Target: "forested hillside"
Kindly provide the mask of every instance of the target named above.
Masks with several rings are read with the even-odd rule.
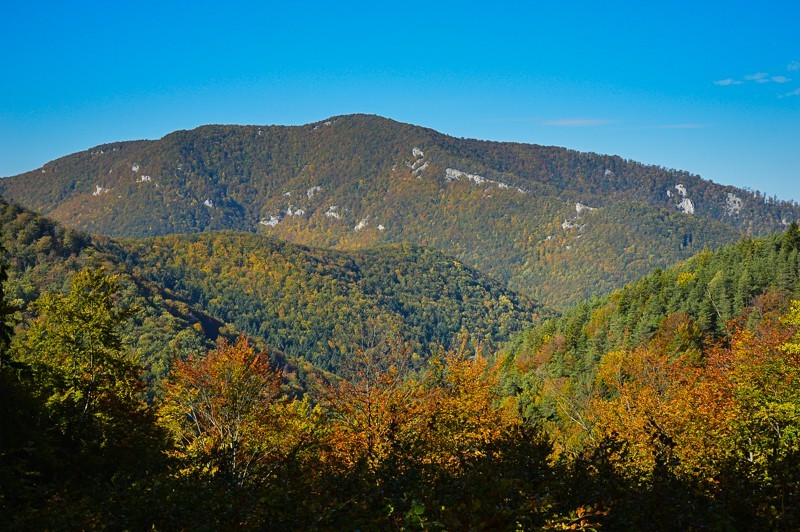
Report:
[[[688,173],[643,165],[617,157],[575,152],[561,148],[451,138],[434,131],[373,116],[350,115],[304,126],[205,126],[192,131],[178,131],[159,140],[112,143],[59,159],[37,170],[0,181],[0,193],[76,229],[107,235],[137,237],[227,229],[265,233],[306,245],[344,249],[363,249],[386,243],[412,242],[439,250],[509,283],[511,288],[559,309],[590,296],[602,294],[703,249],[737,241],[742,234],[760,235],[781,229],[800,216],[797,205],[734,188],[717,185]]]
[[[361,349],[342,364],[341,379],[317,374],[301,396],[286,391],[282,372],[244,337],[174,359],[158,395],[150,397],[123,333],[134,313],[120,296],[120,278],[91,267],[75,273],[62,293],[43,292],[19,327],[12,331],[13,311],[3,296],[0,314],[0,506],[11,529],[94,528],[149,529],[239,528],[302,529],[471,529],[514,530],[670,529],[791,530],[800,526],[798,490],[800,463],[800,302],[789,303],[797,288],[800,233],[794,225],[784,236],[748,241],[655,274],[591,305],[591,319],[579,308],[526,334],[511,355],[487,358],[469,347],[466,337],[455,349],[437,349],[427,361],[415,356],[409,345],[382,339],[386,349]],[[222,232],[187,240],[195,250],[177,255],[191,262],[204,255],[212,271],[223,261],[208,250],[219,246],[234,261],[264,243],[251,234],[230,245]],[[126,257],[159,255],[159,246],[179,237],[146,240]],[[728,295],[730,312],[745,311],[724,324],[721,302]],[[180,291],[209,283],[201,274]],[[732,278],[745,279],[735,287],[723,288]],[[706,298],[717,318],[703,310]],[[314,252],[297,247],[289,255]],[[312,266],[313,254],[298,263]],[[641,320],[656,326],[637,329]],[[272,242],[273,252],[287,245]]]
[[[450,523],[460,519],[463,494],[453,490],[452,460],[470,456],[479,460],[508,429],[522,436],[531,434],[510,411],[495,409],[496,380],[482,355],[537,318],[540,308],[442,253],[404,244],[350,253],[315,250],[257,235],[226,232],[120,242],[72,230],[3,200],[0,227],[5,263],[0,266],[0,507],[7,529],[98,528],[227,528],[247,525],[283,528],[342,528],[357,521],[368,527],[390,522],[427,522],[423,503],[406,499],[416,493],[436,491]],[[399,507],[386,513],[382,482],[388,454],[407,462],[416,458],[363,443],[407,423],[427,425],[427,435],[403,426],[403,445],[425,450],[431,460],[392,497]],[[508,521],[514,514],[494,516],[489,505],[472,520]],[[466,397],[473,401],[470,428],[462,427]],[[314,369],[303,358],[337,372],[339,377]],[[240,324],[255,341],[242,337],[229,321]],[[529,451],[542,457],[547,445],[542,441]],[[529,513],[539,521],[550,515],[538,509]],[[469,475],[480,477],[488,462]],[[519,506],[532,496],[519,494]],[[275,344],[298,356],[284,355]]]
[[[291,355],[304,357],[320,368],[335,372],[357,352],[403,347],[425,359],[436,345],[449,349],[460,333],[487,351],[493,351],[515,334],[539,319],[541,308],[448,256],[434,251],[409,245],[395,245],[348,253],[307,248],[262,236],[225,232],[174,236],[125,242],[126,260],[136,274],[164,288],[178,298]]]
[[[800,320],[800,290],[800,231],[795,223],[783,234],[740,242],[714,252],[706,251],[681,264],[656,272],[607,296],[577,306],[518,337],[504,360],[503,387],[516,398],[518,407],[531,422],[545,428],[558,454],[575,468],[576,491],[602,507],[615,508],[608,522],[623,528],[645,528],[670,522],[676,528],[730,527],[735,529],[790,528],[798,525],[796,490],[800,468],[800,359],[796,333]]]
[[[529,331],[517,339],[513,352],[518,361],[535,359],[549,367],[559,366],[565,374],[575,375],[593,371],[603,354],[614,350],[634,348],[645,344],[660,332],[688,335],[684,340],[698,346],[701,338],[723,339],[731,333],[731,321],[745,313],[758,312],[766,300],[800,298],[800,234],[795,223],[783,234],[756,239],[747,239],[714,252],[705,250],[693,258],[666,270],[659,269],[639,281],[630,284],[606,297],[583,303]]]
[[[46,218],[0,199],[0,243],[7,266],[7,280],[4,291],[11,304],[27,317],[32,311],[31,305],[47,292],[63,293],[68,290],[72,276],[86,268],[103,269],[106,274],[117,276],[119,304],[125,308],[138,310],[120,334],[129,353],[146,366],[149,380],[161,378],[169,369],[170,359],[211,347],[220,333],[235,337],[237,330],[227,328],[223,322],[167,294],[163,289],[136,276],[120,261],[121,249],[117,243],[107,238],[93,237],[85,233],[66,228]]]
[[[2,188],[75,227],[71,229],[17,205],[0,201],[0,448],[0,508],[10,529],[344,529],[702,529],[791,530],[800,527],[800,301],[800,242],[796,206],[709,183],[684,173],[554,148],[463,140],[373,117],[353,116],[295,128],[211,126],[150,141],[110,145],[55,161],[42,170],[1,182]],[[560,315],[507,288],[506,280],[567,310]]]
[[[25,310],[46,291],[65,292],[71,276],[82,269],[104,267],[107,273],[118,275],[124,307],[139,309],[122,336],[127,346],[134,349],[153,379],[160,380],[169,368],[169,361],[210,346],[220,333],[231,339],[241,331],[256,341],[291,357],[301,357],[323,369],[338,372],[345,360],[357,352],[403,346],[423,360],[437,347],[449,348],[462,332],[477,346],[490,351],[541,317],[541,307],[450,257],[434,251],[408,245],[397,245],[349,253],[308,248],[257,235],[228,232],[163,237],[155,239],[118,241],[74,231],[17,206],[3,202],[0,233],[10,269],[6,292],[15,304]]]

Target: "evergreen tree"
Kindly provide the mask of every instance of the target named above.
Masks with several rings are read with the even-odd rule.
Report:
[[[800,229],[796,221],[792,221],[787,229],[784,234],[783,245],[790,250],[796,250],[800,249]]]
[[[8,359],[8,349],[10,345],[12,337],[14,322],[14,317],[17,310],[7,299],[5,291],[5,284],[8,278],[6,263],[0,263],[0,372]],[[0,256],[5,252],[0,246]]]

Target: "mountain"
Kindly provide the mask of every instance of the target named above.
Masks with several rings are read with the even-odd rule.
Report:
[[[510,287],[558,309],[591,296],[607,293],[619,286],[710,247],[735,242],[744,234],[763,235],[780,229],[800,216],[797,204],[714,183],[688,173],[606,156],[554,147],[453,138],[428,129],[373,116],[351,114],[304,126],[208,126],[172,133],[159,140],[111,143],[58,159],[37,170],[0,180],[0,194],[76,229],[118,237],[141,237],[224,229],[263,233],[310,246],[360,250],[381,244],[409,242],[435,248],[508,283]]]
[[[788,298],[800,295],[800,230],[793,223],[784,234],[746,240],[654,273],[604,298],[576,306],[522,334],[495,366],[470,347],[493,346],[547,312],[448,255],[406,243],[346,252],[315,249],[256,234],[225,231],[118,240],[73,230],[15,205],[0,201],[0,236],[10,277],[2,289],[22,308],[23,320],[0,364],[0,487],[0,507],[9,509],[11,528],[89,528],[99,522],[125,528],[259,527],[300,528],[380,528],[439,523],[448,528],[487,527],[647,529],[666,524],[672,529],[748,526],[755,529],[797,528],[799,447],[800,305],[787,312]],[[110,314],[100,298],[36,298],[45,291],[77,293],[104,278],[72,273],[100,266],[117,278],[120,289],[111,311],[138,306],[140,315],[125,328],[119,345],[101,331],[98,350],[84,339],[97,339],[96,314]],[[286,393],[273,366],[244,340],[207,350],[213,336],[235,336],[241,329],[258,341],[302,355],[278,359],[286,386],[314,369],[301,356],[322,367],[353,369],[349,379],[316,380],[315,392],[301,399]],[[164,382],[158,401],[143,401],[137,367],[119,352],[146,354],[152,394]],[[415,365],[449,338],[460,347]],[[743,309],[744,329],[723,321]],[[344,356],[360,351],[388,357]],[[179,359],[163,382],[164,368]]]
[[[0,237],[9,267],[8,296],[26,312],[43,291],[64,292],[72,275],[84,267],[104,267],[109,274],[119,274],[123,304],[141,310],[126,332],[124,340],[145,364],[152,380],[158,380],[166,373],[172,360],[209,347],[219,334],[230,337],[243,333],[295,361],[304,359],[325,370],[339,371],[347,358],[358,351],[402,349],[423,359],[462,337],[490,351],[548,313],[527,298],[513,293],[500,283],[439,252],[406,244],[349,252],[313,249],[281,241],[265,235],[219,232],[119,241],[75,231],[18,206],[0,200]]]

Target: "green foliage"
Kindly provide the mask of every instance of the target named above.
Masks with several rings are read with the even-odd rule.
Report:
[[[800,518],[793,486],[797,484],[800,407],[796,385],[800,376],[796,344],[797,304],[779,324],[775,316],[787,312],[789,298],[797,298],[800,280],[797,257],[799,230],[792,225],[784,234],[742,242],[713,253],[707,251],[667,271],[661,270],[606,297],[576,307],[520,336],[511,349],[513,356],[505,364],[504,386],[517,397],[519,407],[529,418],[543,424],[551,436],[559,460],[567,470],[568,508],[578,505],[607,511],[597,519],[611,528],[734,528],[745,522],[752,529],[794,528]]]
[[[316,251],[252,235],[219,234],[165,238],[115,245],[124,258],[114,265],[141,283],[155,283],[155,271],[173,298],[228,298],[247,310],[248,294],[274,293],[273,305],[287,313],[279,301],[321,292],[328,299],[342,298],[356,311],[398,309],[397,322],[387,323],[393,314],[366,314],[352,337],[342,332],[351,314],[315,315],[305,306],[306,320],[329,319],[340,325],[329,337],[334,345],[354,345],[347,371],[321,382],[302,401],[286,395],[273,362],[244,338],[173,362],[158,405],[147,404],[124,321],[132,319],[120,276],[86,268],[69,278],[64,292],[46,292],[29,306],[7,362],[0,369],[0,506],[9,528],[229,529],[242,527],[279,529],[406,528],[457,529],[702,529],[709,528],[794,529],[800,521],[797,487],[800,462],[800,360],[797,355],[798,303],[788,313],[774,286],[797,286],[796,233],[742,243],[650,276],[600,302],[582,305],[534,330],[535,352],[521,339],[512,358],[491,363],[460,333],[461,350],[421,360],[404,328],[439,335],[455,328],[436,313],[437,298],[463,329],[480,328],[480,315],[513,330],[508,314],[520,304],[513,296],[440,253],[408,246],[349,253]],[[736,307],[739,298],[749,311],[736,324],[724,321],[723,309]],[[703,307],[691,295],[708,298],[715,320],[702,321]],[[433,333],[421,326],[417,312],[445,328]],[[635,325],[634,331],[611,336],[615,323]],[[688,301],[685,310],[672,312],[672,297]],[[761,271],[786,259],[786,271]],[[500,328],[485,330],[486,338],[507,333]],[[737,298],[732,290],[740,288],[750,295]]]
[[[336,372],[348,357],[379,345],[406,345],[411,352],[425,358],[438,346],[448,347],[460,331],[469,331],[476,344],[492,350],[539,317],[540,308],[488,278],[441,253],[409,245],[396,245],[349,253],[311,249],[257,235],[225,232],[165,237],[126,242],[127,260],[138,276],[167,289],[169,293],[291,356],[307,358],[317,367]]]
[[[43,291],[65,292],[71,275],[85,267],[102,267],[116,276],[122,304],[141,309],[120,332],[122,340],[144,364],[151,395],[174,361],[210,347],[218,336],[233,337],[241,330],[270,350],[273,361],[281,360],[289,385],[301,389],[309,372],[308,361],[332,371],[357,350],[368,350],[390,337],[395,345],[408,344],[411,350],[424,358],[436,345],[448,346],[461,331],[469,331],[477,344],[492,350],[544,314],[540,307],[504,288],[502,284],[440,253],[409,245],[394,245],[350,253],[315,250],[252,234],[216,233],[167,237],[122,243],[65,230],[60,225],[11,204],[0,202],[0,239],[10,252],[8,294],[24,312]]]
[[[16,314],[18,309],[11,304],[6,295],[6,282],[8,278],[6,266],[4,262],[0,262],[0,371],[7,359],[7,352],[11,342]]]
[[[574,377],[591,375],[603,354],[622,348],[633,348],[644,344],[661,334],[666,342],[676,343],[679,349],[699,346],[699,337],[723,339],[730,335],[729,322],[749,310],[756,313],[771,300],[770,291],[794,297],[800,296],[800,259],[796,241],[799,230],[790,227],[784,234],[758,239],[748,239],[712,253],[706,250],[689,260],[667,270],[657,270],[640,281],[632,283],[604,298],[578,305],[557,318],[551,319],[519,336],[511,349],[518,365],[524,372],[531,368],[541,375]],[[678,329],[679,316],[689,319]]]
[[[173,133],[157,141],[128,142],[102,146],[48,163],[42,169],[1,181],[0,194],[49,215],[73,228],[116,236],[137,237],[227,229],[268,234],[307,245],[361,250],[379,244],[409,242],[435,248],[509,283],[512,288],[562,310],[590,296],[600,296],[659,267],[666,267],[703,249],[734,242],[743,234],[764,235],[783,227],[782,220],[800,218],[798,206],[739,189],[717,185],[690,174],[606,156],[551,147],[450,138],[433,131],[372,116],[350,115],[299,127],[211,126]],[[508,186],[445,177],[448,168],[480,176]],[[676,207],[685,199],[693,201],[694,215],[685,215]],[[577,202],[597,209],[576,213]],[[686,188],[686,199],[675,186]],[[264,225],[273,216],[277,225]]]
[[[84,268],[104,268],[107,273],[116,276],[119,297],[124,307],[141,309],[132,319],[126,320],[120,333],[122,341],[133,350],[146,368],[147,381],[157,381],[168,372],[170,359],[177,356],[185,356],[195,350],[210,347],[219,334],[223,324],[212,317],[165,294],[162,288],[137,278],[122,262],[123,251],[115,241],[67,229],[52,221],[13,204],[0,200],[0,244],[4,250],[3,258],[8,264],[8,280],[4,286],[8,304],[28,315],[34,311],[30,305],[46,292],[62,295],[68,291],[71,277]]]
[[[343,117],[329,125],[293,129],[212,127],[172,135],[160,143],[124,144],[58,161],[46,169],[58,184],[40,197],[67,219],[87,200],[87,221],[117,224],[126,231],[196,231],[252,224],[284,205],[287,191],[309,215],[289,216],[268,232],[343,250],[312,249],[256,234],[218,232],[118,242],[72,231],[13,205],[0,203],[0,231],[9,265],[0,311],[0,507],[11,528],[227,529],[244,527],[281,529],[400,528],[484,529],[711,528],[791,529],[799,526],[800,416],[797,304],[787,313],[787,299],[800,295],[800,231],[794,223],[783,235],[745,241],[651,274],[605,298],[583,303],[517,337],[509,358],[480,356],[548,313],[463,263],[480,264],[517,283],[536,280],[530,291],[574,301],[632,275],[736,235],[727,224],[755,233],[774,226],[776,211],[792,217],[795,205],[745,198],[742,213],[715,211],[721,189],[685,174],[556,149],[449,139],[432,132],[364,117]],[[153,216],[149,221],[115,209],[124,194],[85,195],[100,175],[118,192],[151,186],[151,181],[123,184],[132,171],[129,149],[153,175],[178,177],[146,192]],[[531,195],[459,181],[440,182],[397,164],[411,146],[424,147],[432,176],[454,166],[526,188]],[[658,196],[678,179],[693,191],[698,217],[674,213],[677,195]],[[374,245],[405,238],[451,249],[459,258],[407,244]],[[597,202],[597,210],[572,213],[577,192]],[[7,353],[10,317],[18,306],[22,322]],[[340,374],[320,381],[308,361]],[[139,358],[148,365],[150,389],[140,379]],[[348,220],[324,216],[333,201]],[[238,329],[255,341],[224,342]],[[253,346],[279,346],[268,358]],[[71,172],[81,177],[70,185],[59,179]],[[327,187],[312,196],[307,189],[323,181]],[[440,350],[459,345],[462,350],[444,357]],[[314,391],[296,400],[285,391]],[[364,120],[375,133],[364,142]],[[170,374],[159,397],[158,378]],[[352,220],[369,222],[356,232]],[[562,214],[574,227],[561,228]]]
[[[134,313],[133,309],[120,308],[116,299],[117,287],[115,278],[106,276],[102,270],[83,270],[74,276],[68,296],[45,293],[34,305],[37,317],[23,335],[16,338],[13,350],[16,358],[28,364],[44,401],[45,410],[52,427],[67,441],[77,447],[97,446],[89,452],[103,451],[107,456],[117,452],[124,456],[127,450],[119,445],[122,440],[135,444],[138,431],[135,426],[118,426],[117,412],[126,411],[134,418],[143,410],[142,395],[143,389],[138,380],[139,365],[123,350],[121,335],[122,326]]]
[[[96,519],[114,520],[102,506],[102,501],[112,501],[116,497],[131,499],[129,490],[149,472],[160,468],[159,449],[162,441],[161,432],[155,425],[155,417],[144,400],[144,384],[139,380],[140,368],[125,351],[120,332],[132,311],[118,306],[116,279],[105,275],[102,270],[83,270],[73,277],[68,295],[46,293],[34,304],[38,315],[23,334],[14,338],[10,367],[13,373],[3,368],[2,382],[11,389],[10,398],[15,402],[3,404],[4,427],[8,418],[18,423],[15,436],[8,441],[0,441],[2,455],[12,458],[9,467],[0,467],[0,476],[15,491],[3,491],[0,502],[29,508],[27,512],[16,515],[13,521],[23,528],[93,527]]]

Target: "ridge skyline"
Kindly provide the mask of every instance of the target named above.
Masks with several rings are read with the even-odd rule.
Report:
[[[140,237],[228,229],[269,234],[290,241],[323,248],[362,249],[380,243],[412,242],[446,252],[546,304],[573,303],[585,297],[603,294],[651,270],[688,257],[707,246],[712,249],[745,236],[769,234],[800,218],[800,206],[729,186],[720,185],[683,171],[645,165],[618,157],[531,144],[482,141],[454,137],[375,115],[344,115],[303,126],[209,126],[175,132],[156,141],[133,141],[105,144],[52,161],[40,169],[0,181],[0,195],[71,227],[114,237]]]
[[[753,193],[758,192],[781,201],[800,202],[800,192],[792,198],[787,194],[778,194],[761,188],[756,184],[740,184],[712,178],[686,168],[671,166],[655,161],[646,161],[616,153],[585,149],[559,144],[552,144],[521,140],[508,140],[451,134],[436,128],[376,113],[364,112],[353,112],[331,115],[324,118],[297,123],[270,123],[214,122],[201,123],[193,126],[168,131],[160,136],[149,138],[139,138],[117,139],[101,142],[72,152],[59,155],[34,168],[29,168],[13,174],[0,174],[0,180],[21,175],[42,167],[46,164],[74,154],[114,144],[144,141],[152,142],[162,140],[176,133],[183,132],[191,132],[210,127],[276,127],[299,128],[327,122],[343,117],[354,117],[358,116],[373,117],[428,130],[456,139],[467,140],[490,143],[504,143],[563,149],[581,154],[618,157],[625,161],[661,168],[668,171],[682,171],[722,186],[731,186]],[[614,121],[586,119],[560,119],[545,122],[567,128],[606,125]],[[652,126],[654,128],[673,129],[703,129],[707,125],[697,124],[675,124],[667,126]],[[640,126],[639,129],[647,129],[651,126]],[[526,122],[529,120],[514,120],[520,122]]]

